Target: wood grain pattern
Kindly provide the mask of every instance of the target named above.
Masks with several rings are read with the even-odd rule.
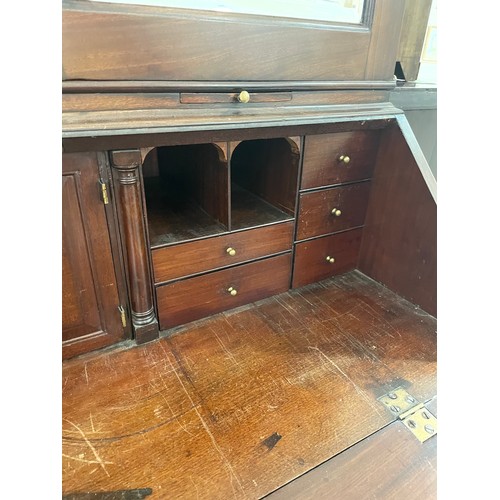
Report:
[[[398,47],[397,60],[401,64],[406,81],[413,81],[417,80],[420,64],[420,60],[426,32],[432,0],[422,0],[418,2],[413,2],[406,0],[404,3],[404,13],[401,30],[401,35]]]
[[[429,500],[437,498],[437,435],[422,444],[407,430],[401,422],[396,421],[294,481],[265,497],[268,500],[328,500],[332,499],[355,500],[370,498],[384,500],[398,500],[403,496],[407,498],[424,498]]]
[[[157,249],[153,250],[152,255],[155,283],[167,281],[177,278],[225,267],[273,254],[291,250],[293,237],[294,222],[286,222],[272,225],[265,227],[237,232],[221,236]],[[236,256],[230,256],[227,251],[229,247],[236,251]]]
[[[320,191],[300,194],[300,198],[296,240],[301,240],[331,233],[363,225],[365,218],[371,186],[370,182],[363,182],[355,184],[326,189]],[[334,208],[341,210],[341,216],[336,216],[331,213]]]
[[[239,92],[227,93],[197,93],[181,92],[180,97],[180,102],[184,104],[204,104],[227,103],[239,103],[238,98]],[[292,92],[276,92],[272,93],[261,92],[257,93],[250,93],[250,103],[266,103],[279,102],[281,103],[292,100]]]
[[[342,451],[391,422],[393,418],[375,399],[400,384],[421,401],[436,395],[436,320],[357,271],[276,296],[241,309],[217,315],[181,329],[182,333],[137,347],[87,356],[64,363],[62,376],[63,392],[63,494],[79,491],[107,491],[149,487],[154,491],[149,498],[260,498]]]
[[[343,132],[321,135],[309,135],[305,137],[303,168],[301,184],[301,189],[307,189],[366,179],[371,177],[378,146],[379,131],[366,131]],[[345,163],[338,158],[345,155],[349,156],[351,162]]]
[[[229,194],[227,161],[225,157],[226,144],[194,144],[155,148],[144,158],[147,166],[157,154],[157,165],[153,170],[158,171],[158,176],[150,175],[152,169],[148,167],[148,176],[145,180],[145,189],[150,245],[154,247],[221,233],[227,231],[229,226]]]
[[[125,336],[118,310],[120,304],[104,205],[100,199],[99,188],[99,167],[96,153],[62,154],[63,179],[62,198],[62,323],[63,357],[70,357],[117,342]]]
[[[254,140],[240,142],[233,150],[230,158],[231,178],[232,182],[249,191],[271,204],[290,215],[294,215],[295,209],[300,152],[295,142],[286,138]]]
[[[210,12],[200,12],[178,9],[146,6],[90,4],[65,0],[63,9],[62,58],[64,80],[277,80],[363,80],[369,45],[372,35],[367,28],[344,25],[339,29],[334,25],[325,29],[324,23],[289,21],[269,17]],[[390,74],[381,79],[388,80],[392,78]],[[386,0],[379,0],[377,4],[383,4]],[[381,31],[380,40],[385,37]]]
[[[334,275],[341,274],[356,268],[359,256],[359,250],[361,243],[362,229],[353,229],[335,235],[317,238],[309,241],[296,244],[295,251],[293,275],[293,287],[296,288],[327,278]],[[327,257],[333,257],[335,260],[332,264],[326,260]]]
[[[377,0],[374,11],[372,35],[370,40],[370,44],[366,60],[366,65],[364,78],[370,80],[394,78],[394,71],[401,31],[401,26],[406,2],[401,0]],[[410,2],[418,4],[419,2]]]
[[[366,127],[380,128],[394,120],[395,116],[404,114],[390,103],[383,102],[376,104],[360,104],[353,108],[339,105],[307,106],[298,109],[284,106],[279,108],[266,106],[247,108],[240,107],[237,115],[232,108],[196,110],[190,110],[118,111],[105,111],[84,113],[76,112],[63,114],[63,146],[65,152],[85,151],[91,149],[123,149],[133,147],[155,147],[159,145],[173,145],[261,138],[304,135],[309,133],[320,134],[344,127],[350,129],[353,122],[360,122]]]
[[[286,254],[222,270],[157,287],[157,294],[158,312],[161,328],[166,329],[205,317],[229,309],[233,308],[283,292],[289,288],[291,269],[291,253]],[[229,288],[234,288],[238,293],[234,296],[230,295]]]
[[[134,329],[135,338],[138,343],[146,342],[158,337],[158,324],[154,311],[152,280],[150,270],[149,253],[147,245],[146,228],[139,171],[142,160],[140,150],[124,150],[120,151],[111,151],[110,156],[113,169],[114,191],[117,195],[117,208],[121,224],[122,243],[126,261],[129,296],[130,300],[132,321]]]
[[[417,164],[416,160],[398,126],[393,126],[383,134],[372,183],[372,191],[368,208],[360,254],[359,269],[434,315],[437,313],[436,290],[437,272],[437,206]]]
[[[228,227],[228,173],[227,160],[224,155],[224,149],[216,144],[195,144],[188,146],[158,147],[158,167],[162,183],[173,185],[173,190],[182,192],[185,197],[193,199],[208,214],[223,225]]]
[[[109,94],[62,94],[62,108],[63,112],[83,112],[113,110],[128,110],[170,108],[179,103],[179,93],[160,93],[136,94]]]

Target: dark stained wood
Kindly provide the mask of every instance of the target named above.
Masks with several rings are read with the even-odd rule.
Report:
[[[228,228],[208,214],[193,200],[187,197],[173,185],[165,185],[158,176],[144,179],[150,246],[154,248],[189,240],[226,233]]]
[[[291,250],[294,226],[293,222],[287,222],[225,235],[157,249],[153,250],[152,255],[155,283],[166,281],[181,277],[229,266],[273,254]],[[232,256],[226,251],[230,248],[235,249],[236,255]]]
[[[231,187],[231,230],[240,230],[285,221],[289,221],[293,219],[291,215],[264,200],[260,197],[232,182]]]
[[[239,102],[238,98],[239,92],[229,93],[192,93],[184,92],[180,94],[180,102],[184,104],[200,104],[223,103],[235,103]],[[292,94],[289,92],[278,92],[272,93],[261,92],[257,93],[250,93],[250,102],[253,103],[284,102],[292,100]]]
[[[109,94],[63,94],[62,99],[62,108],[63,112],[118,110],[156,109],[161,108],[169,108],[179,103],[179,93],[166,93],[132,94]]]
[[[98,153],[76,153],[62,155],[63,182],[62,191],[62,325],[63,357],[69,357],[115,343],[124,338],[124,333],[118,309],[120,303],[106,216],[104,205],[100,198]]]
[[[367,58],[367,62],[364,75],[365,79],[372,80],[387,78],[388,75],[394,76],[394,71],[397,51],[400,38],[402,22],[406,0],[384,0],[383,2],[377,0],[373,15],[373,26]],[[410,2],[413,3],[421,3],[419,2]]]
[[[379,131],[354,131],[320,135],[308,135],[305,139],[301,189],[307,189],[366,179],[371,177],[378,146]],[[345,163],[338,158],[348,155],[350,159],[349,163]]]
[[[122,243],[126,260],[128,285],[130,298],[132,322],[136,341],[140,343],[146,342],[158,337],[159,333],[157,321],[154,310],[152,282],[149,264],[149,254],[146,242],[146,231],[139,177],[139,168],[142,162],[140,150],[111,151],[111,163],[113,168],[114,186],[114,191],[117,195],[117,207],[121,223],[122,235]]]
[[[158,148],[158,166],[161,180],[164,184],[173,186],[175,190],[181,191],[185,197],[192,198],[200,207],[217,221],[228,227],[228,172],[227,159],[225,155],[225,145],[221,147],[216,144],[194,144],[186,146],[178,146]]]
[[[289,288],[291,268],[291,253],[269,258],[263,260],[241,265],[223,270],[157,287],[158,314],[161,328],[165,329],[199,319],[224,310],[233,308],[283,292]],[[233,296],[229,293],[231,288],[237,290],[237,295]]]
[[[341,27],[308,21],[275,19],[271,17],[145,6],[94,4],[66,0],[63,5],[62,54],[63,80],[220,80],[364,80],[370,40],[376,35],[378,51],[389,50],[384,41],[393,39],[392,30],[382,31],[374,24],[370,30],[362,26],[341,25]],[[375,10],[381,10],[389,0],[377,0]],[[392,80],[392,67],[391,72],[384,74],[379,80]],[[397,23],[393,29],[399,34]]]
[[[170,110],[164,114],[164,110],[144,111],[115,111],[87,113],[63,113],[63,145],[65,153],[93,149],[117,149],[131,147],[155,147],[159,145],[176,145],[220,141],[278,137],[328,133],[336,130],[351,129],[353,123],[359,122],[366,128],[381,128],[394,120],[396,116],[404,114],[390,103],[370,104],[358,104],[354,109],[348,109],[344,106],[304,106],[302,110],[284,106],[278,110],[274,107],[265,106],[257,107],[239,107],[237,112],[230,106],[215,110],[211,109],[195,112]]]
[[[350,94],[352,90],[369,90],[368,94],[364,92],[361,94],[375,96],[375,100],[380,97],[379,90],[392,90],[396,85],[395,81],[277,81],[204,81],[149,81],[145,80],[139,81],[130,80],[126,81],[62,81],[62,88],[63,94],[80,93],[101,93],[158,92],[186,91],[197,92],[235,92],[244,89],[248,91],[292,91],[296,92],[313,91],[321,96],[322,91],[334,91],[330,95],[342,96],[344,92]]]
[[[402,496],[406,498],[422,498],[431,500],[437,498],[437,435],[422,444],[407,430],[401,422],[396,421],[287,485],[265,497],[268,500],[329,500],[333,499],[354,500],[369,498],[388,500],[399,500]]]
[[[372,183],[372,191],[368,208],[360,254],[359,269],[421,307],[431,314],[436,315],[437,310],[436,297],[436,268],[437,260],[436,249],[437,242],[436,226],[437,222],[436,203],[433,198],[411,151],[398,126],[393,126],[383,134]]]
[[[146,156],[145,161],[157,155],[157,166],[158,176],[149,176],[145,181],[145,190],[148,218],[150,242],[151,247],[218,234],[227,231],[229,223],[228,169],[225,157],[225,147],[215,144],[197,144],[193,145],[155,148]]]
[[[293,216],[295,212],[295,208],[300,151],[296,143],[290,139],[281,138],[277,139],[268,139],[244,141],[238,144],[232,151],[230,159],[231,177],[231,182],[249,191],[283,211]],[[233,191],[232,196],[233,202],[238,193]]]
[[[92,492],[84,493],[74,493],[62,496],[62,500],[141,500],[152,493],[151,488],[139,488],[141,489],[125,490],[121,490],[109,492],[100,492],[96,493]]]
[[[300,240],[335,232],[363,225],[365,218],[371,186],[371,182],[363,182],[355,184],[326,189],[320,191],[301,194],[300,198],[296,240]],[[342,212],[339,217],[331,213],[334,207]]]
[[[353,229],[335,235],[323,237],[296,244],[295,251],[293,277],[293,287],[295,288],[324,279],[337,274],[341,274],[356,268],[358,260],[362,234],[362,229]],[[333,263],[327,261],[327,257],[331,257],[335,259]]]
[[[357,271],[279,295],[240,309],[217,315],[181,329],[179,334],[140,346],[91,355],[63,363],[63,402],[62,493],[78,491],[108,491],[149,487],[153,498],[260,498],[389,424],[394,419],[375,398],[401,385],[422,402],[434,397],[436,389],[436,320]]]

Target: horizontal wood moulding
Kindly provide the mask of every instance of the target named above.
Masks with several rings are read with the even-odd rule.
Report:
[[[315,91],[342,90],[393,90],[396,86],[396,80],[386,81],[266,81],[180,81],[176,80],[170,81],[106,81],[80,80],[74,81],[68,80],[62,82],[62,94],[77,93],[132,93],[190,92],[238,92],[244,89],[248,91]]]
[[[268,127],[314,123],[327,123],[344,118],[348,119],[364,116],[368,119],[384,116],[390,117],[402,112],[387,102],[364,104],[349,104],[310,106],[264,106],[260,107],[244,105],[196,109],[198,108],[131,110],[80,112],[63,112],[63,139],[67,137],[116,135],[158,132],[191,132],[197,130],[210,130],[267,126]]]
[[[216,126],[210,127],[201,123],[193,124],[189,127],[161,130],[154,128],[149,129],[145,128],[133,130],[115,131],[96,130],[93,135],[89,132],[69,132],[63,135],[63,152],[69,152],[134,148],[149,148],[164,145],[175,145],[251,139],[263,139],[287,136],[298,136],[310,134],[318,134],[357,129],[381,129],[394,122],[403,111],[392,108],[393,112],[385,111],[366,113],[338,112],[335,118],[331,115],[309,118],[301,116],[284,123],[278,120],[258,123],[245,121],[229,126],[220,123]]]
[[[280,106],[321,105],[364,104],[388,102],[390,92],[381,90],[346,90],[342,91],[293,92],[272,92],[250,91],[250,103],[238,103],[239,92],[199,92],[189,93],[185,92],[127,93],[114,94],[110,92],[86,94],[87,93],[62,94],[62,112],[111,111],[168,109],[175,108],[185,109],[186,105],[198,104],[213,105],[224,105],[230,109],[239,110],[244,107],[263,106],[278,102]]]

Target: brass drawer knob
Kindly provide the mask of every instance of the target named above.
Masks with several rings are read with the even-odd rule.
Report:
[[[339,161],[341,161],[347,164],[348,163],[350,162],[350,157],[346,155],[342,155],[339,157]]]
[[[227,254],[229,254],[231,256],[235,256],[236,254],[236,250],[234,248],[230,247],[226,249]]]
[[[237,291],[234,287],[229,287],[227,290],[230,295],[232,296],[236,296],[238,292]]]
[[[331,212],[331,214],[337,217],[341,216],[342,212],[340,209],[334,208],[333,208]]]
[[[250,94],[246,91],[241,91],[237,97],[237,100],[242,103],[248,103],[250,99]]]
[[[327,256],[326,259],[327,262],[332,264],[333,263],[335,262],[335,258],[330,256]]]

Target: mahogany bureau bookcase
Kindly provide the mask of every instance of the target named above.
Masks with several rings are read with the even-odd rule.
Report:
[[[131,338],[140,343],[151,341],[163,332],[214,314],[356,269],[436,316],[436,183],[404,115],[388,101],[405,3],[399,0],[365,0],[360,23],[343,23],[181,9],[170,7],[67,0],[63,2],[63,356],[68,358]]]

